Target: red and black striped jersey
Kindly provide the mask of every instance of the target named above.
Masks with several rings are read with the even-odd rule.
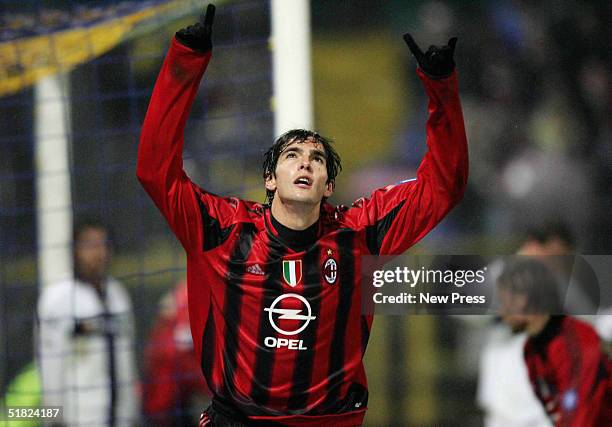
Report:
[[[467,145],[455,74],[446,79],[432,80],[419,72],[430,100],[427,139],[429,149],[414,179],[376,190],[369,198],[362,198],[349,207],[322,204],[316,242],[299,252],[284,244],[273,227],[269,208],[261,204],[212,194],[195,185],[183,171],[182,156],[184,127],[201,79],[212,55],[196,53],[174,40],[158,77],[142,129],[138,160],[138,177],[184,247],[187,255],[189,314],[196,353],[215,399],[254,420],[272,420],[287,425],[361,425],[367,403],[367,384],[362,362],[373,318],[361,314],[360,256],[372,254],[400,254],[429,232],[462,197],[466,186],[468,170]]]
[[[542,332],[536,336],[528,339],[525,345],[524,354],[529,376],[534,392],[543,405],[547,413],[556,427],[595,427],[612,426],[612,381],[611,374],[612,364],[608,357],[602,350],[600,341],[595,331],[589,324],[568,316],[552,316]]]

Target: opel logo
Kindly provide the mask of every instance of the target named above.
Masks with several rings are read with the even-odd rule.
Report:
[[[273,328],[279,333],[286,335],[294,335],[298,334],[306,328],[310,322],[312,320],[316,319],[316,316],[312,316],[311,308],[307,300],[299,294],[290,293],[288,294],[284,294],[279,296],[274,300],[269,308],[265,308],[263,309],[269,313],[269,321]],[[300,327],[295,330],[284,330],[277,325],[275,321],[275,315],[281,315],[276,317],[278,319],[298,320],[304,322]],[[301,314],[304,309],[293,309],[275,308],[282,301],[287,298],[291,298],[299,300],[306,310],[307,314]]]

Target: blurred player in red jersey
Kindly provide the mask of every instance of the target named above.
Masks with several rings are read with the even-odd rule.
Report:
[[[602,348],[599,337],[590,325],[572,317],[563,315],[556,279],[547,267],[536,259],[524,259],[507,266],[498,280],[501,314],[504,321],[516,332],[526,332],[529,336],[524,349],[524,357],[533,390],[556,427],[597,427],[612,426],[612,381],[611,377],[612,363]]]
[[[363,361],[373,317],[361,314],[361,255],[398,255],[420,240],[461,200],[467,183],[468,153],[453,56],[456,38],[450,39],[448,45],[421,51],[409,34],[403,36],[419,65],[418,72],[429,98],[428,149],[415,178],[387,186],[347,207],[325,203],[333,192],[341,161],[328,140],[314,131],[297,129],[283,134],[265,154],[263,175],[268,202],[264,204],[211,194],[193,183],[183,171],[182,155],[185,124],[202,77],[211,58],[214,6],[209,5],[205,16],[198,23],[177,32],[156,82],[141,134],[137,176],[186,250],[190,323],[194,347],[213,397],[211,406],[203,415],[201,425],[226,426],[360,426],[369,400]]]
[[[164,427],[185,427],[197,424],[197,416],[193,416],[193,408],[200,408],[209,400],[210,392],[207,388],[194,352],[187,307],[187,281],[182,281],[162,299],[160,313],[151,333],[145,352],[143,395],[143,406],[147,419],[147,426]]]

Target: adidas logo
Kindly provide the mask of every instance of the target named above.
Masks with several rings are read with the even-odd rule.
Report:
[[[259,264],[255,264],[248,267],[247,268],[247,272],[252,274],[259,275],[265,275],[265,273]]]

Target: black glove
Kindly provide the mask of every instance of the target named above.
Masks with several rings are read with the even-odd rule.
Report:
[[[205,15],[200,15],[199,22],[193,25],[191,25],[176,32],[176,39],[184,45],[198,52],[205,53],[212,50],[212,42],[211,38],[212,32],[212,28],[215,12],[215,6],[212,4],[208,4]]]
[[[423,53],[410,34],[406,32],[403,37],[410,50],[417,61],[419,66],[424,73],[430,77],[435,79],[439,79],[447,77],[452,73],[455,67],[453,56],[457,39],[456,37],[451,38],[446,46],[437,46],[431,45],[427,51]]]

